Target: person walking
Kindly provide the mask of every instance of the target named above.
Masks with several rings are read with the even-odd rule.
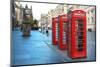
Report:
[[[46,30],[46,35],[49,36],[49,31],[47,27]]]

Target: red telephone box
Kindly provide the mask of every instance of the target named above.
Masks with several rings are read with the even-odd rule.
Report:
[[[73,11],[69,13],[68,12],[69,22],[69,38],[68,36],[69,40],[68,38],[69,42],[69,49],[68,50],[70,51],[68,51],[71,58],[86,58],[87,54],[86,47],[86,12],[85,12],[81,10],[75,10]]]
[[[54,17],[53,19],[52,17],[52,43],[53,45],[57,45],[58,43],[58,17]]]
[[[63,50],[66,50],[68,47],[68,36],[67,38],[68,34],[68,19],[66,14],[62,15],[60,15],[59,18],[59,48]]]

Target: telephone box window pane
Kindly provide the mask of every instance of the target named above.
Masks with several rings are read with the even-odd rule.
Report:
[[[66,44],[67,38],[66,40],[67,37],[66,35],[67,31],[66,33],[67,27],[67,25],[65,21],[63,24],[63,44]]]
[[[83,39],[83,36],[78,36],[79,39]]]

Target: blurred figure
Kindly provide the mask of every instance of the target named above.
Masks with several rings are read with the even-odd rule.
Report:
[[[39,28],[39,32],[41,32],[41,28]]]
[[[46,30],[46,35],[49,36],[49,31],[47,27]]]
[[[42,32],[43,30],[43,34],[45,34],[45,29],[44,26]]]
[[[20,28],[21,32],[23,30],[22,25],[21,23]]]

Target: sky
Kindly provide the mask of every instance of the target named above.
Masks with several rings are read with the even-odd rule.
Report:
[[[53,4],[41,3],[31,3],[27,2],[29,3],[24,2],[23,4],[21,1],[22,6],[25,6],[26,4],[30,7],[32,4],[33,17],[37,19],[38,21],[40,19],[41,15],[41,13],[47,14],[49,10],[56,8],[57,4]],[[72,4],[72,2],[73,0],[68,1],[70,0],[23,0],[26,1],[33,1],[46,2],[50,2],[63,3],[68,3]],[[80,3],[84,4],[84,1],[82,0],[82,2],[81,0],[79,4],[82,4]],[[93,1],[92,3],[90,0],[89,4],[91,2],[92,5]],[[73,4],[76,4],[76,2],[74,3],[73,1]],[[77,1],[78,1],[79,0],[77,0]],[[77,4],[78,4],[78,3],[77,2]],[[88,4],[88,3],[87,2],[87,4]]]
[[[22,3],[21,1],[22,6],[25,7],[26,3],[30,9],[31,5],[32,7],[33,17],[38,20],[40,19],[42,13],[45,14],[47,14],[49,10],[50,11],[52,9],[56,8],[57,4],[53,4],[41,3],[28,3],[24,2]]]

